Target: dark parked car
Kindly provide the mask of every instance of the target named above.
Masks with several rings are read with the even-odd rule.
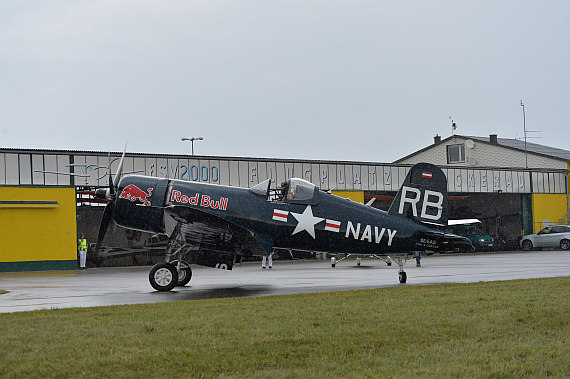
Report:
[[[461,219],[457,220],[449,220],[446,230],[451,233],[466,237],[471,241],[476,251],[491,250],[494,248],[494,239],[484,231],[483,225],[481,221],[477,219]]]
[[[567,250],[570,249],[570,226],[564,225],[547,226],[537,233],[525,236],[520,241],[520,245],[523,250],[528,251],[538,248],[559,248],[563,250]]]

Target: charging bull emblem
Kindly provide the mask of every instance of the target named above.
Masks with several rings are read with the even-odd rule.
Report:
[[[132,202],[138,200],[147,206],[151,206],[151,202],[146,199],[151,196],[153,188],[147,188],[148,194],[136,186],[131,184],[124,188],[119,197],[119,198],[124,199],[130,200]]]

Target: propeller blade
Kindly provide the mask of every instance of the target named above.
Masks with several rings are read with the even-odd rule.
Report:
[[[118,185],[122,175],[123,167],[124,160],[126,151],[127,143],[125,143],[125,145],[123,153],[120,160],[118,168],[113,181],[113,185],[115,188],[116,189]]]
[[[110,170],[109,172],[109,190],[110,195],[114,195],[115,191],[115,188],[112,177]]]
[[[97,240],[94,255],[94,259],[97,263],[99,256],[99,251],[107,230],[109,224],[113,218],[113,214],[114,202],[111,201],[106,205],[101,222],[98,236]]]
[[[113,218],[113,214],[115,197],[115,193],[122,175],[123,167],[124,160],[126,151],[127,143],[125,143],[124,149],[114,180],[111,172],[111,165],[110,152],[109,155],[109,192],[107,197],[108,201],[106,206],[101,220],[99,232],[95,248],[94,259],[96,263],[99,261],[99,251],[107,230],[110,223]]]

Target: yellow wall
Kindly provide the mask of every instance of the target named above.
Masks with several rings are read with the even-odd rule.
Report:
[[[0,271],[21,271],[51,269],[75,269],[77,265],[76,204],[74,188],[18,187],[0,187]]]
[[[534,232],[537,232],[545,226],[552,224],[556,224],[565,216],[568,211],[567,206],[567,198],[565,194],[532,194],[533,220]]]
[[[362,191],[332,191],[332,195],[333,194],[337,196],[349,199],[353,201],[358,202],[364,204],[364,192]]]

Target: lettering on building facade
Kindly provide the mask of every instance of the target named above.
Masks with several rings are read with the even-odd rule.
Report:
[[[326,190],[337,189],[342,190],[397,191],[409,169],[407,165],[319,161],[302,161],[208,157],[195,158],[154,156],[126,156],[124,171],[125,175],[135,174],[188,181],[244,187],[252,187],[267,179],[272,179],[272,188],[277,188],[282,181],[298,176]],[[116,154],[111,157],[111,165],[107,155],[91,155],[55,153],[17,153],[0,150],[0,185],[74,185],[107,187],[109,166],[113,175],[117,169],[119,158]],[[448,192],[480,193],[493,192],[520,193],[566,193],[566,170],[539,170],[441,167],[448,178]]]

